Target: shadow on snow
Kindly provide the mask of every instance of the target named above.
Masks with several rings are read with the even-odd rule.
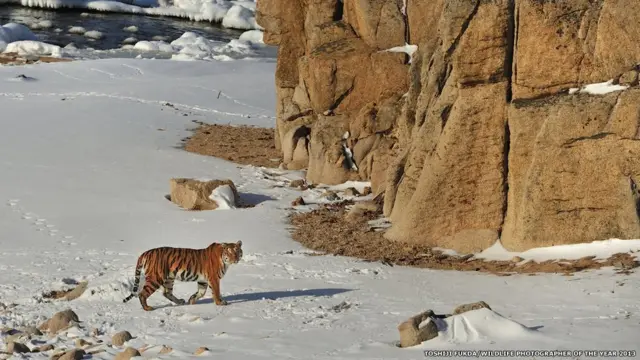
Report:
[[[277,291],[259,292],[239,294],[229,295],[225,296],[224,293],[222,296],[229,304],[263,300],[264,299],[275,300],[293,297],[305,297],[309,296],[314,297],[325,297],[332,296],[350,291],[353,289],[331,288],[322,288],[320,289],[294,290],[286,291]],[[206,298],[198,301],[197,304],[213,303],[213,298]]]

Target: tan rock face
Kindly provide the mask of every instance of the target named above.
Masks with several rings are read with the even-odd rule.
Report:
[[[310,0],[304,1],[262,0],[258,4],[258,21],[266,29],[265,40],[281,46],[276,75],[278,148],[283,151],[284,168],[307,169],[308,182],[333,184],[351,180],[371,180],[374,195],[384,195],[384,212],[394,224],[386,234],[388,239],[426,244],[467,252],[482,251],[499,239],[508,250],[525,250],[533,247],[586,242],[611,238],[636,238],[640,236],[638,139],[640,117],[637,102],[640,29],[626,25],[640,21],[640,1],[580,0],[551,1],[529,0],[458,0],[408,1],[390,0]],[[631,88],[606,95],[568,94],[568,89],[611,80]],[[413,57],[384,50],[407,43],[419,46]]]
[[[534,247],[579,243],[589,240],[616,238],[638,238],[640,234],[640,223],[638,219],[638,196],[636,184],[640,175],[640,144],[638,134],[640,122],[640,89],[598,97],[586,95],[560,96],[551,100],[533,102],[523,106],[512,106],[509,112],[509,121],[511,132],[511,150],[509,156],[509,202],[502,242],[508,249],[523,250]]]
[[[505,182],[506,100],[509,84],[505,77],[506,43],[504,30],[508,21],[508,1],[484,2],[478,7],[464,6],[444,9],[443,17],[449,21],[441,21],[443,38],[442,46],[418,52],[421,60],[415,63],[412,84],[406,103],[415,106],[415,110],[405,112],[398,125],[405,128],[407,138],[399,141],[407,146],[390,169],[385,197],[385,213],[391,217],[394,226],[385,234],[389,239],[424,243],[466,252],[482,250],[497,241],[503,219],[505,196]],[[459,36],[453,36],[454,30],[450,27],[455,23],[459,24]],[[470,22],[466,23],[460,20],[470,18]]]
[[[368,45],[378,49],[386,49],[398,46],[403,46],[405,43],[405,20],[401,11],[403,4],[403,0],[344,0],[344,6],[345,20],[353,27],[358,36],[364,40]]]
[[[283,152],[283,167],[289,169],[309,169],[309,181],[319,180],[330,185],[350,178],[364,180],[377,173],[378,188],[384,188],[380,169],[386,166],[386,150],[390,145],[388,141],[380,141],[382,136],[375,132],[368,133],[368,137],[357,135],[350,140],[353,147],[358,141],[358,161],[364,164],[362,172],[358,166],[343,168],[340,159],[343,153],[342,138],[344,132],[358,126],[350,124],[365,107],[376,107],[393,98],[393,106],[407,88],[407,56],[403,53],[380,51],[405,44],[405,19],[401,11],[402,1],[369,1],[313,0],[302,2],[280,0],[258,4],[258,21],[265,29],[265,41],[279,45],[279,54],[275,80],[277,92],[277,148]],[[387,116],[384,120],[393,125],[396,116]],[[383,132],[391,130],[389,125]]]
[[[612,79],[635,66],[640,58],[640,50],[636,45],[640,37],[640,28],[624,26],[629,23],[637,23],[640,19],[640,2],[629,0],[593,2],[588,0],[557,1],[517,0],[515,9],[517,18],[513,94],[515,99],[528,98],[554,94],[561,90],[576,86],[580,84],[600,82]]]
[[[226,185],[230,187],[234,195],[235,202],[239,200],[239,196],[234,184],[231,180],[221,180],[201,181],[193,179],[177,178],[170,180],[170,195],[171,201],[183,208],[189,210],[214,210],[218,208],[219,204],[210,198],[212,191],[220,186]]]

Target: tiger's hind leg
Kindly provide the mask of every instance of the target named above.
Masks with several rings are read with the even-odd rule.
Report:
[[[204,296],[209,285],[205,282],[198,282],[198,288],[197,292],[192,295],[189,299],[189,304],[194,305],[198,300]]]
[[[139,295],[139,300],[142,306],[145,311],[150,311],[154,309],[147,304],[147,299],[160,288],[160,283],[152,279],[145,279],[145,283]]]
[[[186,304],[186,301],[182,299],[178,299],[173,293],[173,289],[174,281],[173,279],[168,279],[164,281],[163,286],[163,296],[174,303],[178,305],[182,305]]]

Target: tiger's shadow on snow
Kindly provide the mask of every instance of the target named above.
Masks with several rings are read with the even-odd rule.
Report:
[[[229,304],[265,300],[263,299],[273,300],[277,300],[285,298],[298,297],[328,297],[351,291],[354,289],[334,288],[322,288],[318,289],[297,290],[283,291],[272,291],[247,293],[222,296]],[[213,299],[209,297],[205,299],[201,299],[195,304],[202,304],[213,303]]]

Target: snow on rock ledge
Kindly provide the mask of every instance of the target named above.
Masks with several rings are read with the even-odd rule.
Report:
[[[201,180],[182,178],[175,178],[170,180],[170,200],[182,208],[188,210],[204,210],[229,209],[237,207],[237,202],[239,198],[236,187],[231,180]]]

